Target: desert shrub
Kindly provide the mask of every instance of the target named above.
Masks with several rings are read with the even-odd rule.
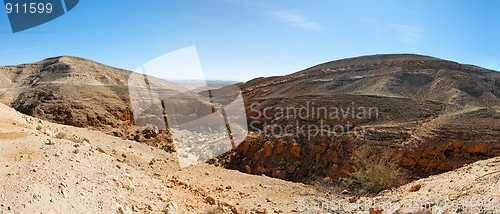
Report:
[[[360,185],[364,189],[372,193],[376,193],[389,188],[401,185],[403,182],[403,174],[397,163],[398,158],[398,154],[393,150],[376,151],[366,146],[362,146],[353,152],[351,159],[354,168],[354,172],[350,176],[352,183]]]

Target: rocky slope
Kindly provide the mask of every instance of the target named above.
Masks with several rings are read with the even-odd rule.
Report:
[[[164,130],[150,131],[144,131],[136,127],[131,107],[128,84],[128,80],[131,72],[111,67],[92,61],[76,57],[65,56],[46,59],[35,63],[0,67],[0,102],[8,105],[23,113],[43,119],[58,123],[80,127],[92,127],[115,136],[131,139],[157,146],[169,151],[174,149],[168,132]]]
[[[378,55],[353,58],[325,63],[290,75],[255,79],[242,85],[250,126],[254,132],[239,148],[223,157],[222,161],[227,167],[255,174],[262,174],[297,181],[309,181],[328,176],[334,178],[352,173],[354,169],[350,161],[354,150],[366,145],[372,149],[372,156],[381,156],[384,150],[399,154],[395,161],[404,168],[410,177],[419,177],[455,169],[467,163],[500,155],[500,72],[425,56],[407,55]]]
[[[499,199],[500,193],[496,187],[498,186],[500,159],[498,157],[469,164],[454,171],[418,180],[394,190],[390,190],[383,192],[372,200],[379,201],[384,201],[388,204],[401,204],[399,212],[414,212],[445,213],[497,213],[500,207],[500,203]]]
[[[470,65],[465,65],[432,57],[408,54],[395,54],[393,55],[379,55],[365,56],[334,61],[315,66],[292,74],[280,77],[258,78],[247,82],[243,87],[249,98],[257,98],[264,99],[288,97],[289,98],[303,96],[340,94],[361,95],[368,95],[426,100],[433,100],[443,103],[489,105],[498,105],[500,93],[499,88],[498,72]]]

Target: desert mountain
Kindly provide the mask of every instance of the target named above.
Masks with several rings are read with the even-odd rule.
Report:
[[[238,149],[222,159],[228,167],[251,173],[268,175],[286,179],[302,181],[326,176],[335,177],[350,174],[354,169],[350,162],[354,151],[363,146],[372,148],[370,156],[381,156],[382,152],[390,150],[398,154],[394,159],[413,176],[418,177],[454,169],[477,160],[500,155],[500,72],[426,56],[402,54],[398,55],[377,55],[352,58],[325,63],[289,75],[254,79],[242,85],[250,126],[254,131]],[[322,126],[326,126],[325,134],[315,132]],[[294,128],[283,131],[288,126]]]
[[[117,128],[130,122],[132,116],[127,104],[127,79],[130,72],[113,68],[81,58],[71,57],[57,57],[30,64],[0,67],[1,87],[3,91],[1,98],[2,102],[13,107],[21,112],[64,124],[82,127],[87,126],[109,126]]]
[[[126,121],[130,121],[131,113],[127,109],[128,104],[124,101],[128,100],[126,92],[127,79],[130,72],[113,68],[80,58],[70,57],[58,57],[44,60],[36,63],[2,67],[0,74],[2,78],[1,85],[4,91],[2,95],[2,102],[15,108],[24,113],[74,126],[93,126],[108,125],[114,127],[125,125]]]
[[[500,89],[498,72],[469,65],[463,65],[458,63],[425,56],[405,54],[398,55],[376,55],[352,58],[325,63],[286,76],[254,79],[245,84],[245,90],[250,96],[254,95],[262,99],[286,97],[290,98],[302,96],[312,96],[337,94],[368,95],[433,101],[463,105],[467,104],[483,106],[499,105]]]
[[[142,130],[137,127],[135,121],[141,121],[141,118],[134,118],[130,100],[129,78],[132,72],[107,66],[96,62],[77,57],[63,56],[43,60],[35,63],[0,67],[0,101],[23,113],[58,123],[80,127],[92,127],[116,136],[148,143],[165,149],[169,151],[174,150],[167,130]],[[200,95],[183,92],[184,96],[192,96],[195,103],[206,103]],[[172,91],[180,91],[181,89],[171,86],[175,84],[163,84],[165,93]],[[142,89],[134,90],[134,92],[140,93]],[[162,119],[154,118],[148,119],[158,121]],[[151,77],[152,81],[159,81]],[[142,98],[147,99],[148,95]]]

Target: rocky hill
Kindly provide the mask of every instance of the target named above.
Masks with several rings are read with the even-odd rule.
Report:
[[[285,179],[299,181],[313,180],[327,176],[334,178],[351,174],[355,170],[351,160],[354,152],[363,146],[372,148],[370,156],[380,156],[385,150],[397,155],[396,162],[405,169],[410,177],[419,177],[455,169],[467,163],[500,155],[500,72],[425,56],[404,54],[400,55],[379,55],[359,57],[325,63],[289,75],[254,79],[242,85],[252,134],[237,150],[226,155],[221,161],[228,167],[255,174],[264,174]]]
[[[65,56],[52,58],[29,64],[0,67],[0,102],[8,105],[25,114],[58,123],[80,127],[91,127],[115,136],[138,141],[161,147],[168,151],[174,150],[167,130],[160,130],[156,132],[144,131],[136,127],[134,118],[131,108],[128,83],[128,79],[132,72],[107,66],[96,62],[76,57]]]
[[[249,81],[244,85],[244,89],[250,97],[265,99],[274,98],[291,98],[301,96],[311,96],[339,94],[362,95],[369,95],[435,101],[442,103],[450,103],[462,105],[499,105],[500,87],[498,72],[470,65],[463,65],[458,63],[425,56],[406,54],[398,54],[394,55],[377,55],[352,58],[330,62],[315,66],[296,73],[280,77],[260,78]]]

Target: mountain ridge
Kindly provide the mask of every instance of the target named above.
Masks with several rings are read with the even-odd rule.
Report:
[[[475,66],[465,65],[454,62],[426,56],[409,54],[388,54],[383,55],[374,55],[357,57],[341,60],[332,61],[314,66],[288,75],[265,78],[263,77],[254,79],[247,82],[243,87],[244,92],[248,91],[252,93],[261,88],[270,88],[265,91],[278,91],[275,96],[287,96],[286,90],[291,89],[293,92],[293,87],[280,90],[279,87],[272,88],[273,85],[283,85],[283,83],[297,82],[303,85],[309,80],[309,90],[307,94],[312,94],[321,92],[326,93],[344,93],[351,94],[355,92],[358,94],[365,94],[393,96],[398,95],[405,97],[409,94],[415,93],[409,91],[404,94],[396,88],[396,93],[391,92],[392,87],[398,87],[400,82],[412,84],[402,86],[401,88],[421,87],[422,85],[431,83],[435,84],[425,89],[430,92],[428,94],[424,89],[422,97],[433,97],[433,94],[444,92],[434,90],[438,83],[442,85],[441,81],[448,81],[448,84],[458,84],[467,83],[451,79],[447,76],[454,77],[460,77],[460,75],[465,75],[469,78],[477,78],[473,84],[482,83],[480,79],[491,79],[496,82],[479,85],[478,88],[462,89],[459,88],[456,92],[452,91],[461,86],[454,86],[447,89],[449,94],[447,98],[443,98],[435,97],[435,100],[445,99],[452,100],[453,93],[462,92],[475,96],[480,96],[484,92],[492,92],[496,97],[500,97],[500,73],[495,71]],[[366,85],[371,85],[371,87],[365,88],[355,84],[354,81],[360,81]],[[328,89],[322,88],[318,88],[318,85],[328,86]],[[336,82],[333,84],[327,84],[330,82]],[[263,81],[267,84],[261,84]],[[432,81],[436,78],[436,82]],[[376,93],[368,93],[372,91]]]

